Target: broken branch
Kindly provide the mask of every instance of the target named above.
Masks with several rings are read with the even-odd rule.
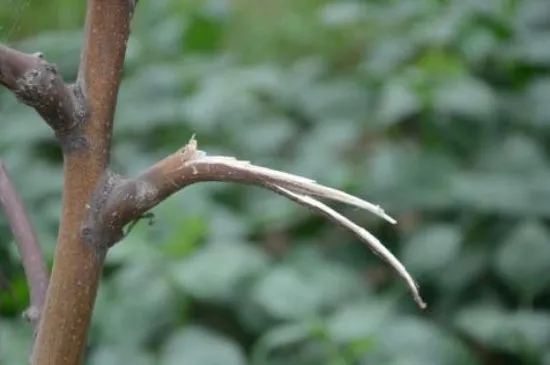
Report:
[[[388,262],[405,281],[418,305],[422,308],[426,307],[418,292],[417,285],[398,259],[371,234],[348,219],[312,197],[313,196],[345,203],[371,212],[392,223],[396,222],[378,206],[338,190],[321,185],[310,179],[251,164],[231,157],[219,156],[208,156],[197,148],[197,141],[193,138],[184,148],[152,166],[135,179],[124,180],[115,175],[107,179],[104,199],[97,199],[105,203],[100,206],[92,207],[91,211],[96,213],[88,215],[86,227],[100,227],[102,232],[109,232],[111,245],[123,237],[122,227],[136,219],[174,193],[193,183],[211,181],[235,182],[267,188],[329,218],[333,222],[358,236],[363,241],[378,255]],[[91,236],[98,236],[97,232]]]

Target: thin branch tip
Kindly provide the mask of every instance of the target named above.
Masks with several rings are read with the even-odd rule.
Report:
[[[14,237],[21,259],[30,290],[31,305],[24,315],[31,323],[35,329],[44,306],[49,279],[45,260],[35,232],[23,203],[12,183],[1,159],[0,160],[0,206],[3,210]]]
[[[418,285],[402,264],[377,238],[365,229],[361,227],[323,203],[309,196],[300,194],[276,185],[266,185],[267,188],[307,208],[328,218],[337,225],[354,234],[362,241],[366,243],[369,248],[377,255],[386,261],[405,282],[415,301],[421,309],[427,308],[420,295]]]

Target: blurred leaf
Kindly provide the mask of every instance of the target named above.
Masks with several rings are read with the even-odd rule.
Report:
[[[243,352],[236,343],[213,332],[199,327],[192,326],[181,330],[172,335],[162,350],[160,358],[160,364],[165,365],[195,364],[208,365],[244,365],[247,363]]]
[[[446,52],[443,48],[428,48],[421,56],[416,63],[420,71],[430,80],[449,81],[462,78],[465,74],[465,66],[462,60],[454,54]],[[429,84],[427,86],[434,89],[437,87],[437,83]]]
[[[289,224],[296,221],[297,214],[302,211],[299,206],[278,195],[264,189],[254,189],[247,189],[245,197],[248,211],[247,218],[256,224],[268,225],[272,227]]]
[[[368,303],[353,303],[342,308],[331,317],[328,322],[328,330],[330,339],[337,343],[348,343],[352,341],[357,341],[376,336],[395,313],[394,312],[395,308],[392,302],[377,301],[373,302],[370,299]]]
[[[139,347],[152,340],[160,333],[166,333],[166,329],[173,325],[177,315],[176,308],[182,305],[162,266],[157,262],[147,263],[143,262],[139,265],[127,266],[106,284],[101,287],[95,308],[95,313],[93,325],[103,343],[133,348]]]
[[[475,341],[491,348],[497,348],[502,349],[503,338],[507,335],[504,330],[507,324],[511,319],[511,315],[506,313],[502,309],[491,306],[477,306],[477,307],[461,309],[456,315],[454,322],[455,326]]]
[[[364,17],[366,9],[359,3],[351,1],[341,1],[339,2],[335,1],[324,6],[321,11],[321,16],[322,20],[326,25],[333,26],[346,25],[344,24],[354,23],[360,20]]]
[[[550,177],[550,171],[537,170],[536,174],[522,175],[523,176],[497,173],[466,173],[454,174],[452,177],[450,190],[457,205],[484,212],[490,212],[510,216],[528,216],[537,215],[546,216],[550,215],[550,205],[545,204],[550,202],[550,188],[546,182]]]
[[[267,269],[268,259],[264,253],[253,246],[249,245],[226,242],[220,242],[206,247],[188,259],[183,261],[174,267],[173,275],[178,285],[195,297],[204,300],[220,302],[228,302],[238,295],[239,286],[249,279],[262,273]]]
[[[403,264],[415,275],[427,275],[432,276],[441,274],[444,269],[455,260],[458,255],[462,239],[462,235],[458,227],[451,225],[445,225],[442,224],[429,226],[417,233],[404,245],[404,249],[402,255]]]
[[[410,86],[402,81],[396,80],[391,80],[384,85],[378,110],[378,118],[382,125],[389,126],[401,122],[410,117],[420,112],[422,107],[422,103]]]
[[[44,32],[35,37],[29,38],[19,45],[21,50],[29,53],[42,52],[48,62],[56,64],[58,70],[66,81],[74,80],[78,69],[79,56],[83,34],[81,30],[72,30],[68,31],[60,31]]]
[[[550,259],[550,233],[546,227],[536,221],[526,221],[516,227],[506,239],[497,252],[496,261],[496,269],[500,275],[507,283],[524,296],[530,297],[537,294],[550,283],[550,279],[545,279]]]
[[[488,247],[477,247],[471,248],[467,247],[464,251],[454,259],[447,263],[444,274],[437,277],[439,284],[450,294],[459,294],[461,290],[463,290],[473,284],[477,279],[481,277],[485,270],[492,260],[491,256],[492,252]]]
[[[209,218],[209,236],[211,240],[219,241],[226,240],[243,240],[247,232],[247,227],[243,218],[233,212],[232,212],[219,206],[214,210]]]
[[[531,0],[529,1],[522,1],[517,3],[516,23],[519,31],[528,30],[534,31],[535,30],[547,28],[550,23],[550,10],[546,1],[544,0]]]
[[[475,27],[465,34],[461,42],[461,49],[468,61],[475,67],[481,67],[486,62],[497,52],[499,44],[496,35],[488,29],[484,27]]]
[[[431,17],[426,21],[420,22],[412,29],[412,36],[416,39],[421,40],[423,44],[442,47],[451,43],[456,39],[468,14],[459,7],[449,7],[435,16]]]
[[[444,84],[436,90],[434,104],[437,111],[450,114],[454,116],[469,118],[478,121],[490,122],[493,118],[497,109],[497,100],[491,89],[481,81],[470,78],[460,78]]]
[[[465,308],[458,313],[455,319],[455,323],[458,328],[474,340],[492,349],[508,351],[517,354],[523,355],[527,353],[541,354],[545,350],[550,340],[550,316],[547,312],[525,311],[521,311],[513,313],[508,312],[492,307],[484,307],[480,306],[475,308]]]
[[[547,126],[550,122],[550,107],[548,103],[546,103],[548,93],[550,93],[550,77],[542,77],[533,80],[528,86],[525,95],[525,100],[523,100],[523,104],[527,112],[525,116],[522,115],[524,119],[523,122],[535,124],[537,126]]]
[[[266,116],[265,120],[257,122],[247,127],[247,133],[239,136],[241,146],[247,156],[253,156],[256,158],[263,156],[271,156],[281,150],[285,142],[289,140],[296,131],[292,124],[287,118],[273,117]]]
[[[376,363],[407,364],[460,365],[465,364],[476,365],[477,361],[463,344],[458,340],[429,322],[421,319],[410,317],[397,317],[382,330],[377,341],[378,346],[371,352],[367,353],[363,359],[363,364]]]
[[[206,234],[206,222],[199,217],[190,217],[187,219],[183,220],[181,224],[174,231],[171,239],[167,240],[162,247],[165,254],[172,259],[179,259],[188,256],[196,247],[199,242]]]
[[[527,37],[523,37],[517,40],[517,42],[513,47],[511,51],[513,57],[523,63],[538,66],[550,66],[550,31],[546,31],[528,35]]]
[[[253,349],[252,358],[252,363],[256,365],[310,365],[322,363],[326,363],[327,355],[326,347],[318,343],[314,339],[314,334],[317,329],[317,325],[313,323],[291,323],[274,327],[263,335]]]
[[[223,28],[219,18],[214,17],[210,14],[204,13],[196,13],[191,17],[184,34],[184,49],[190,51],[211,51],[217,48],[222,38]]]
[[[455,169],[454,162],[449,156],[433,153],[420,151],[404,144],[386,142],[378,146],[369,157],[367,168],[368,173],[364,177],[363,183],[366,187],[364,195],[373,196],[389,211],[446,207],[453,203],[449,188],[449,179]]]
[[[314,179],[330,186],[340,186],[348,184],[351,176],[350,166],[342,158],[347,147],[353,144],[361,132],[357,124],[352,121],[344,120],[325,120],[324,123],[317,126],[304,137],[296,148],[295,154],[300,157],[294,159],[289,166],[285,166],[284,170]],[[328,165],[331,169],[326,169]]]
[[[306,114],[314,118],[314,120],[335,119],[348,119],[355,120],[362,115],[366,114],[371,101],[371,96],[366,88],[359,85],[355,80],[347,79],[337,79],[329,81],[312,83],[308,85],[302,90],[301,94],[297,96]]]
[[[504,140],[497,144],[490,144],[484,149],[480,151],[480,155],[477,162],[479,170],[487,172],[521,174],[526,174],[535,173],[547,167],[547,159],[541,145],[537,143],[535,139],[519,134],[510,134]]]
[[[322,262],[310,263],[304,263],[299,267],[289,264],[282,264],[275,267],[256,283],[252,293],[253,300],[275,319],[291,319],[310,318],[347,300],[364,294],[364,290],[356,278],[345,268]]]
[[[86,364],[89,365],[116,365],[125,363],[129,363],[139,365],[151,365],[155,364],[153,357],[149,354],[137,348],[131,348],[125,349],[118,347],[103,346],[97,351],[93,352]]]
[[[3,318],[0,327],[0,362],[4,365],[16,365],[28,363],[29,358],[28,355],[32,338],[32,328],[22,318],[17,321],[9,321]]]
[[[369,77],[383,79],[385,83],[389,83],[396,82],[391,79],[386,81],[385,77],[389,77],[391,72],[395,70],[409,59],[412,58],[417,50],[417,45],[410,36],[406,35],[397,36],[389,35],[385,35],[377,38],[371,49],[367,51],[364,57],[364,61],[363,68]]]

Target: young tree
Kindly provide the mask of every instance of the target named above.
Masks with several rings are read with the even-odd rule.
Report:
[[[31,291],[31,305],[25,314],[36,330],[30,363],[36,365],[74,365],[82,363],[87,335],[99,281],[108,250],[125,236],[124,228],[143,217],[151,209],[174,193],[193,183],[212,181],[236,182],[264,187],[320,214],[359,237],[376,253],[388,262],[405,281],[415,300],[421,308],[425,307],[415,283],[403,266],[373,235],[314,198],[321,198],[343,202],[373,212],[390,222],[395,223],[381,208],[338,190],[323,186],[309,179],[250,164],[232,157],[210,156],[200,150],[194,137],[183,147],[133,178],[125,178],[108,169],[115,110],[132,16],[138,0],[88,0],[83,46],[77,80],[72,84],[65,84],[53,64],[47,62],[41,53],[28,54],[0,45],[0,83],[13,92],[21,102],[34,108],[53,131],[61,146],[64,160],[63,206],[52,272],[49,277],[38,242],[21,202],[0,161],[0,199],[20,252]]]

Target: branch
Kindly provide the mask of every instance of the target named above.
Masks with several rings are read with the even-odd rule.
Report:
[[[193,138],[185,147],[157,163],[134,179],[124,180],[117,176],[110,174],[105,177],[105,186],[96,193],[103,197],[94,200],[100,204],[91,208],[85,221],[84,230],[90,230],[90,237],[106,234],[112,245],[123,236],[122,229],[127,224],[141,217],[146,212],[174,193],[193,183],[209,181],[235,182],[267,188],[329,218],[333,222],[358,236],[362,240],[377,254],[387,261],[406,282],[417,304],[422,308],[426,307],[419,294],[417,285],[401,263],[370,233],[311,196],[342,202],[371,212],[394,224],[394,219],[389,216],[378,206],[338,190],[318,184],[313,180],[255,165],[231,157],[217,156],[208,156],[197,148],[197,141]],[[100,231],[91,233],[94,228]]]
[[[0,83],[14,93],[18,100],[29,106],[33,107],[63,141],[75,129],[85,116],[85,110],[79,88],[65,85],[55,66],[47,62],[41,53],[28,54],[0,45]]]
[[[113,128],[113,120],[122,73],[133,8],[133,0],[87,0],[83,46],[75,89],[80,91],[86,106],[86,116],[79,130],[83,144],[78,149],[64,150],[64,176],[63,205],[59,233],[50,282],[43,314],[33,351],[32,365],[75,365],[83,362],[86,341],[103,266],[103,258],[96,247],[86,246],[81,227],[88,204],[109,163],[110,146]]]
[[[31,304],[25,313],[27,318],[31,323],[35,329],[39,321],[44,306],[46,293],[48,285],[48,274],[44,258],[36,235],[23,204],[20,198],[10,180],[2,160],[0,158],[0,203],[13,233],[18,250],[22,260],[24,269],[30,289],[30,294]]]

